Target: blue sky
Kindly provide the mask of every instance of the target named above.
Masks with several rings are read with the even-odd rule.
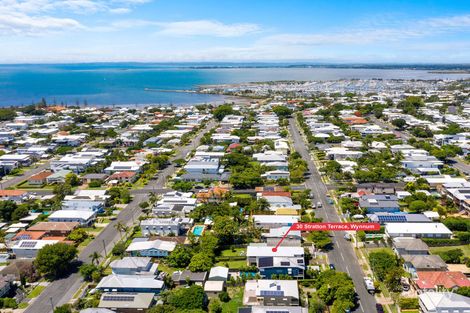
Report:
[[[190,0],[0,0],[0,63],[40,62],[151,61],[159,62],[200,61],[288,61],[386,63],[470,63],[470,0],[387,0],[326,0],[220,0],[216,1]]]

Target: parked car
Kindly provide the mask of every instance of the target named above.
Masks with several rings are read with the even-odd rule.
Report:
[[[377,303],[376,306],[377,313],[384,313],[384,310],[382,304]]]
[[[335,270],[335,265],[331,263],[330,262],[329,267],[331,270]]]

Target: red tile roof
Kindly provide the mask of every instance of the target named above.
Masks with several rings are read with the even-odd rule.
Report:
[[[0,190],[0,197],[15,196],[19,196],[23,195],[27,193],[27,191],[23,190],[12,190],[7,189],[3,190]]]
[[[125,171],[121,172],[117,172],[113,174],[108,178],[109,180],[123,178],[130,178],[135,176],[136,174],[135,172]]]
[[[28,228],[28,231],[71,231],[80,225],[79,224],[78,222],[40,222]]]
[[[439,285],[449,289],[457,287],[470,287],[470,280],[461,272],[456,271],[454,272],[449,272],[431,271],[429,272],[417,272],[418,277],[416,281],[417,286],[421,289],[436,289]]]
[[[44,171],[32,176],[27,180],[44,180],[48,177],[52,175],[52,172],[46,171]]]
[[[42,231],[20,231],[11,239],[14,240],[37,240],[41,239],[45,234],[46,236],[46,232]]]

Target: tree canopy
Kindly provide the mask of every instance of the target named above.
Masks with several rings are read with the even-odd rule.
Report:
[[[77,250],[75,246],[63,243],[57,243],[55,244],[47,245],[40,249],[37,254],[34,264],[37,270],[42,274],[49,277],[53,278],[57,278],[66,273],[67,273],[70,268],[70,264],[75,258],[77,254]]]

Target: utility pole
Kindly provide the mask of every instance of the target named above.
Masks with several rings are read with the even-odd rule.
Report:
[[[53,313],[54,310],[54,306],[52,297],[50,297],[50,302],[52,310]]]
[[[107,256],[106,245],[104,239],[102,241],[105,254],[105,259]]]

